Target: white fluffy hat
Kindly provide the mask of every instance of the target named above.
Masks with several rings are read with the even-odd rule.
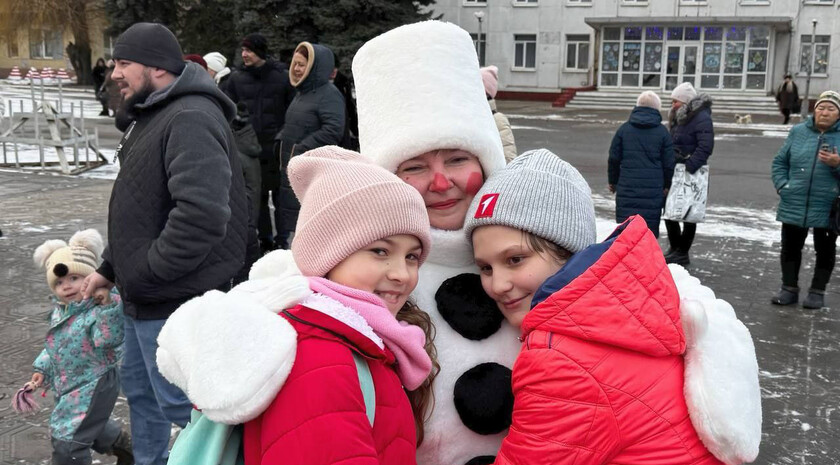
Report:
[[[217,52],[211,52],[203,56],[204,59],[207,64],[207,67],[217,73],[221,71],[226,67],[227,59],[221,53]]]
[[[355,56],[352,67],[356,88],[361,153],[392,172],[404,161],[433,150],[446,149],[462,149],[477,156],[487,177],[505,165],[501,140],[486,98],[475,49],[468,33],[456,25],[438,21],[426,21],[395,28],[365,43]]]

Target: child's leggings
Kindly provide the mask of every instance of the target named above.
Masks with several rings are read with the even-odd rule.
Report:
[[[106,373],[97,383],[89,408],[79,427],[70,441],[52,438],[52,465],[88,465],[92,463],[91,449],[99,453],[110,453],[121,431],[120,425],[110,419],[120,388],[119,376],[116,367]]]

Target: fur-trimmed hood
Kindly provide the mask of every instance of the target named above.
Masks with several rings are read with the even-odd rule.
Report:
[[[711,95],[704,93],[700,93],[699,95],[687,103],[683,105],[677,110],[675,119],[677,125],[684,125],[702,110],[707,109],[711,113],[712,100]]]

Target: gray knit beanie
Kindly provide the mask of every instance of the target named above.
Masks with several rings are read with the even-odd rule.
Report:
[[[470,241],[475,228],[487,225],[501,225],[523,230],[550,241],[575,254],[596,241],[596,222],[590,187],[584,178],[573,166],[546,149],[539,149],[524,153],[488,179],[475,197],[466,216],[464,231]]]

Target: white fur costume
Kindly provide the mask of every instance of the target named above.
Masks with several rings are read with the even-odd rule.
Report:
[[[404,161],[433,150],[462,149],[475,155],[481,164],[486,178],[505,164],[501,140],[485,95],[475,51],[468,33],[454,25],[436,21],[428,21],[396,28],[369,41],[358,52],[352,64],[357,93],[361,153],[392,172]],[[418,306],[430,315],[436,328],[435,343],[441,370],[434,383],[435,407],[425,429],[425,439],[418,451],[418,463],[422,465],[463,465],[478,457],[485,457],[470,463],[491,463],[508,429],[512,398],[504,398],[510,392],[509,371],[520,349],[517,330],[508,324],[480,287],[470,245],[461,230],[445,231],[432,228],[432,251],[419,273],[419,283],[412,296]],[[437,305],[436,295],[444,282],[455,283],[447,296],[437,296],[450,302],[446,320]],[[462,414],[456,410],[455,391],[459,378],[461,404]],[[471,378],[462,374],[478,365],[487,368]],[[480,309],[467,304],[479,296],[485,299]],[[460,332],[447,323],[462,318]],[[467,280],[472,289],[458,295]],[[460,281],[450,279],[465,273],[470,274]],[[471,340],[461,335],[472,331]]]

